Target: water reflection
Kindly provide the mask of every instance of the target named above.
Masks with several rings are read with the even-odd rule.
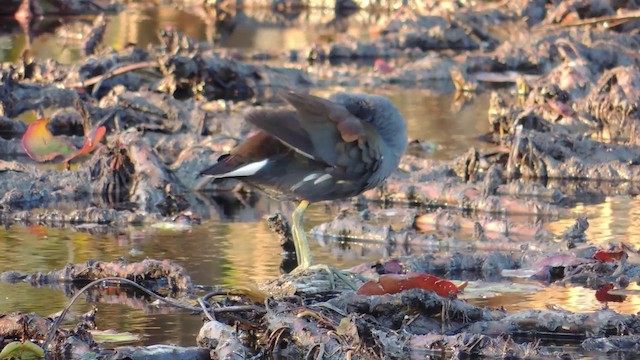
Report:
[[[450,94],[435,96],[428,96],[423,92],[414,90],[400,91],[382,91],[383,95],[390,97],[399,108],[403,109],[403,114],[407,120],[408,132],[411,137],[432,142],[437,145],[437,152],[431,157],[437,159],[448,160],[460,154],[473,146],[480,149],[487,147],[486,143],[476,140],[477,136],[488,132],[489,126],[486,117],[489,101],[489,94],[485,93],[478,96],[476,100],[458,112],[452,111],[455,95]]]
[[[293,49],[305,49],[315,42],[325,42],[338,36],[351,36],[361,39],[369,38],[369,25],[377,23],[388,14],[355,13],[348,17],[339,15],[325,9],[315,9],[296,14],[272,12],[266,9],[238,11],[217,10],[200,7],[182,9],[167,5],[150,7],[140,4],[126,7],[122,12],[107,17],[108,23],[104,38],[104,45],[119,51],[132,44],[142,47],[158,43],[157,31],[167,27],[176,28],[189,37],[216,47],[242,49],[261,50],[276,53]],[[0,60],[14,62],[18,60],[23,49],[30,43],[33,57],[44,59],[53,58],[63,63],[73,63],[82,59],[81,44],[90,28],[92,19],[84,17],[70,19],[46,18],[40,20],[27,34],[12,18],[0,24]]]
[[[512,312],[530,309],[539,310],[548,310],[549,308],[558,307],[571,312],[584,313],[592,312],[602,309],[605,305],[597,300],[595,294],[596,290],[580,287],[563,287],[555,285],[551,285],[537,292],[528,294],[520,294],[516,293],[498,296],[479,302],[483,305],[494,307],[503,307],[508,311]],[[627,296],[623,302],[608,302],[606,306],[611,309],[620,313],[633,314],[640,310],[640,297],[636,296]],[[632,286],[627,290],[637,290],[639,286]]]
[[[640,198],[619,195],[607,198],[603,202],[590,205],[578,204],[572,210],[575,216],[587,216],[589,221],[590,226],[586,233],[590,242],[601,244],[607,246],[610,244],[616,244],[622,241],[627,243],[636,248],[640,247]],[[573,217],[549,224],[549,228],[553,231],[558,231],[561,229],[565,229],[575,221]]]

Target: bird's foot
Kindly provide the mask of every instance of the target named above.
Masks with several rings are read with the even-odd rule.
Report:
[[[296,254],[298,265],[291,273],[293,275],[298,275],[307,269],[318,270],[324,270],[328,272],[329,278],[330,288],[335,291],[335,278],[337,277],[351,289],[356,290],[357,288],[355,284],[341,271],[335,268],[322,264],[312,265],[313,262],[309,245],[303,225],[303,219],[304,213],[310,202],[303,200],[295,210],[292,215],[292,235],[296,251]]]
[[[305,266],[299,266],[294,269],[290,274],[295,275],[299,275],[307,270],[318,271],[326,271],[328,275],[329,286],[331,290],[336,290],[336,278],[346,285],[346,286],[355,291],[357,288],[356,284],[349,278],[348,272],[343,271],[325,264],[315,264],[317,265]]]

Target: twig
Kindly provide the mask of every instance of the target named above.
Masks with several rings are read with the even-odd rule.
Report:
[[[154,61],[149,61],[145,62],[140,62],[127,65],[120,67],[105,73],[101,75],[96,76],[83,81],[78,82],[65,85],[66,88],[83,88],[97,83],[115,76],[123,74],[127,72],[152,67],[157,67],[158,63]]]
[[[216,321],[214,312],[210,312],[207,308],[207,306],[204,301],[203,298],[198,298],[198,303],[200,306],[202,310],[202,311],[205,315],[210,321]]]
[[[51,327],[42,347],[46,352],[47,346],[52,339],[60,325],[70,308],[80,296],[83,293],[93,286],[106,282],[124,283],[137,288],[146,294],[170,305],[183,309],[198,312],[202,311],[211,317],[208,311],[205,311],[206,305],[204,304],[204,300],[199,302],[202,307],[187,305],[179,302],[159,295],[149,290],[137,283],[128,279],[117,277],[108,277],[97,280],[91,282],[78,291],[70,300]],[[209,310],[214,313],[253,311],[263,311],[265,310],[253,305],[242,305],[238,306],[231,306],[215,309]],[[206,297],[199,299],[200,301]]]

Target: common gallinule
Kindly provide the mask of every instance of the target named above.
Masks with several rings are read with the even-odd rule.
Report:
[[[293,215],[292,230],[299,268],[307,268],[313,263],[302,223],[304,212],[310,202],[348,198],[380,185],[397,167],[407,146],[406,124],[400,113],[387,98],[370,94],[340,93],[332,95],[329,100],[306,94],[288,92],[281,95],[295,110],[260,109],[252,111],[246,116],[246,120],[260,129],[256,134],[248,138],[227,154],[220,156],[216,164],[202,171],[200,175],[207,175],[216,178],[236,178],[263,191],[276,199],[301,200]]]

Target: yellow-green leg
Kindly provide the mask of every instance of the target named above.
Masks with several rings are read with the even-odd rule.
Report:
[[[330,287],[334,290],[335,286],[334,276],[337,277],[347,285],[354,290],[357,288],[349,278],[339,270],[328,266],[324,264],[320,264],[313,266],[313,262],[309,244],[305,233],[303,222],[304,213],[309,205],[308,200],[303,200],[294,211],[292,217],[292,235],[294,243],[298,265],[294,272],[295,273],[312,267],[317,267],[328,272],[329,274]]]
[[[308,268],[312,265],[313,261],[309,245],[304,228],[303,221],[304,213],[310,203],[306,200],[302,200],[298,206],[294,211],[292,217],[292,233],[298,265],[298,269],[300,270]]]

